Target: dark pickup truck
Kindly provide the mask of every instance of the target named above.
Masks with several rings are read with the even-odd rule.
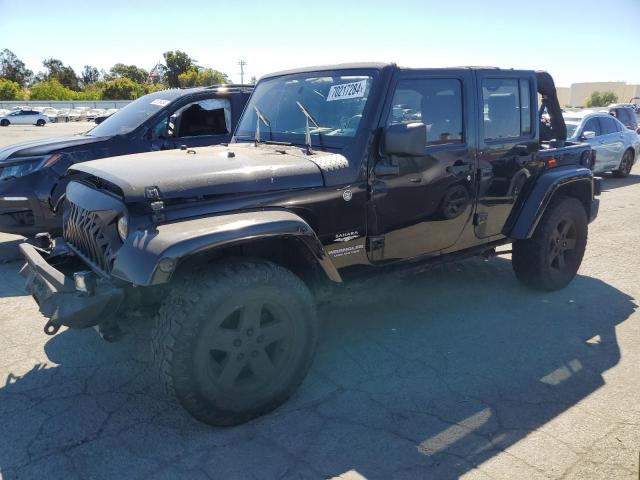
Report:
[[[513,243],[513,266],[518,279],[536,290],[559,290],[574,278],[586,249],[588,224],[597,216],[600,185],[589,168],[592,153],[588,145],[565,142],[566,130],[551,77],[543,72],[489,68],[405,69],[392,64],[366,63],[309,68],[267,75],[257,84],[230,145],[107,158],[72,166],[69,173],[62,238],[39,236],[34,242],[21,244],[28,287],[48,320],[44,332],[54,335],[62,325],[73,328],[97,327],[107,340],[118,338],[122,313],[141,305],[157,307],[151,341],[155,366],[166,389],[196,418],[214,425],[240,423],[277,407],[294,392],[310,368],[318,336],[315,299],[353,277],[385,269],[494,253],[497,246]],[[540,138],[540,113],[544,109],[550,114],[543,142]]]
[[[62,229],[62,216],[58,214],[58,205],[67,185],[65,173],[69,166],[77,163],[106,157],[175,148],[185,145],[189,147],[214,145],[229,141],[252,89],[250,85],[216,85],[209,87],[164,90],[141,97],[110,116],[102,123],[84,134],[61,138],[35,140],[0,148],[0,232],[29,236],[42,232],[60,233]]]

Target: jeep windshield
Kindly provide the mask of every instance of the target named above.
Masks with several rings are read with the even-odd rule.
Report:
[[[319,145],[343,146],[350,138],[355,137],[363,115],[373,81],[373,74],[351,74],[331,72],[313,72],[302,74],[292,74],[263,80],[258,83],[239,123],[235,136],[235,141],[249,141],[256,138],[256,128],[259,128],[260,140],[271,140],[301,145],[305,143],[305,131],[308,122],[312,144]],[[304,111],[314,120],[309,123]]]
[[[125,134],[131,132],[152,116],[174,101],[178,97],[184,95],[184,90],[175,89],[152,93],[144,96],[130,103],[108,117],[101,123],[86,133],[86,135],[99,137]]]

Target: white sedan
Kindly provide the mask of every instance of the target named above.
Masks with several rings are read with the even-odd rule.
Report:
[[[590,112],[566,112],[564,116],[567,129],[568,140],[589,143],[596,152],[595,163],[591,167],[594,172],[603,172],[610,171],[617,177],[627,177],[640,153],[640,138],[637,133],[628,129],[619,121],[608,113]]]
[[[0,117],[0,126],[6,127],[12,124],[17,125],[30,125],[43,126],[49,121],[48,117],[37,111],[24,109],[26,110],[14,110]]]

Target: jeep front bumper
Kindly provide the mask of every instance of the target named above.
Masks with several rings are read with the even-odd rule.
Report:
[[[44,328],[45,334],[54,335],[61,326],[77,329],[91,327],[101,323],[117,310],[125,297],[124,289],[117,287],[103,279],[98,279],[92,293],[81,292],[77,290],[74,279],[66,275],[47,262],[40,249],[28,243],[20,244],[20,250],[26,261],[21,273],[26,277],[26,289],[33,297],[39,306],[40,312],[49,320]]]

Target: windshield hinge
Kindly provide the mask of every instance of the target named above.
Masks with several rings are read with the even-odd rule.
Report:
[[[149,187],[145,187],[145,197],[149,202],[152,212],[152,222],[157,223],[164,221],[165,217],[164,212],[164,203],[161,199],[160,193],[158,187],[151,186]]]

